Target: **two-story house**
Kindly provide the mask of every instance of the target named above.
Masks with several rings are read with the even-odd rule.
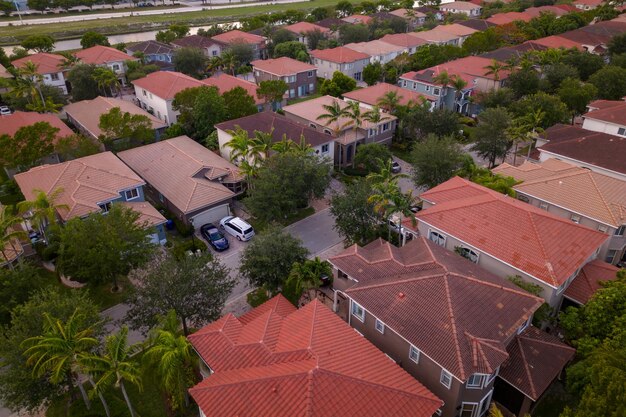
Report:
[[[56,205],[67,207],[56,210],[58,217],[63,223],[75,217],[82,218],[94,213],[107,214],[113,204],[120,204],[141,214],[138,221],[149,229],[151,242],[163,244],[167,241],[163,227],[166,220],[151,204],[145,201],[143,186],[147,184],[116,156],[109,151],[53,165],[43,165],[16,175],[15,180],[27,200],[34,200],[38,189],[48,194],[61,190],[57,196]]]
[[[333,122],[319,117],[327,113],[324,106],[330,106],[336,103],[344,109],[350,104],[346,102],[331,96],[324,96],[283,107],[285,117],[334,137],[335,141],[335,164],[343,165],[352,163],[359,144],[374,143],[391,144],[397,120],[395,116],[382,114],[382,120],[376,123],[367,120],[363,117],[370,109],[361,106],[360,110],[361,114],[360,126],[350,119],[344,116]]]
[[[399,8],[401,9],[396,9],[389,12],[390,14],[403,19],[407,22],[408,28],[409,31],[413,31],[418,27],[423,25],[425,23],[427,15],[424,13],[413,9]]]
[[[626,181],[608,176],[555,159],[549,159],[539,164],[526,162],[517,168],[505,163],[494,169],[494,173],[512,177],[521,182],[513,187],[518,199],[540,208],[558,216],[599,231],[609,236],[597,257],[613,265],[626,258]]]
[[[205,36],[197,35],[192,35],[173,40],[171,44],[173,48],[177,49],[182,48],[194,48],[199,49],[209,58],[216,57],[221,55],[222,48],[221,44],[211,38]]]
[[[47,53],[37,53],[12,61],[12,65],[16,68],[21,69],[29,62],[30,62],[37,66],[37,73],[42,76],[43,84],[57,88],[64,94],[68,94],[68,89],[66,84],[64,63],[65,59],[62,55]]]
[[[329,260],[334,270],[334,310],[356,330],[445,402],[436,415],[446,417],[485,417],[497,389],[498,377],[523,367],[537,355],[542,362],[541,375],[532,382],[540,382],[540,396],[561,371],[575,351],[552,338],[555,345],[535,343],[537,353],[526,358],[511,354],[522,338],[538,339],[551,337],[530,325],[534,312],[544,301],[526,292],[505,279],[487,271],[455,253],[442,248],[423,237],[412,240],[400,249],[380,239],[362,247],[354,245]],[[508,383],[499,382],[508,388],[507,396],[512,396],[510,387],[522,391],[529,376],[522,374]],[[527,405],[510,411],[521,416],[537,398],[531,398]]]
[[[318,76],[325,79],[331,79],[334,73],[338,71],[358,81],[362,81],[362,74],[364,67],[370,63],[370,55],[345,47],[341,46],[335,48],[320,50],[314,50],[309,53],[312,58],[312,62],[318,69]]]
[[[449,32],[438,30],[431,30],[424,31],[407,33],[411,36],[413,36],[423,40],[428,44],[439,45],[446,45],[459,46],[459,36],[455,34]]]
[[[131,56],[117,49],[110,47],[99,45],[98,45],[78,51],[75,55],[82,63],[95,65],[101,67],[106,67],[112,70],[117,75],[119,80],[124,87],[126,84],[126,72],[127,68],[126,63],[129,61],[139,61],[139,59]]]
[[[127,54],[134,56],[139,53],[142,55],[143,62],[148,63],[152,63],[158,65],[161,70],[173,70],[174,66],[173,62],[174,48],[170,45],[154,40],[147,40],[149,41],[140,42],[126,47]]]
[[[248,95],[249,95],[253,98],[258,111],[263,111],[265,108],[266,102],[264,98],[260,97],[257,93],[258,86],[254,83],[225,73],[221,73],[212,76],[201,81],[203,84],[216,87],[219,91],[221,95],[235,88],[240,87],[244,89]]]
[[[332,33],[331,29],[317,24],[304,21],[282,27],[296,36],[296,40],[304,44],[309,48],[309,43],[308,34],[313,32],[317,32],[321,33],[325,37],[330,37]]]
[[[201,417],[235,416],[294,417],[339,415],[371,417],[390,416],[432,417],[443,403],[437,397],[393,362],[367,340],[359,335],[317,299],[298,310],[280,294],[270,300],[241,316],[237,317],[230,313],[187,337],[200,357],[200,371],[204,379],[191,389],[190,393],[198,405]]]
[[[363,88],[354,90],[343,94],[344,101],[358,101],[363,107],[372,108],[377,105],[384,111],[388,113],[391,109],[380,106],[379,102],[386,94],[395,93],[398,100],[398,105],[404,106],[415,105],[420,105],[426,102],[430,103],[432,109],[435,103],[432,97],[423,95],[409,90],[403,89],[395,85],[386,83],[379,83]]]
[[[417,227],[405,219],[404,226],[409,229],[417,230],[420,235],[451,251],[455,251],[491,272],[502,277],[518,276],[524,281],[537,285],[542,288],[541,296],[552,307],[558,309],[561,304],[563,293],[578,274],[583,266],[597,257],[609,236],[604,233],[556,216],[541,208],[536,207],[458,177],[455,177],[421,194],[424,209],[416,214]]]
[[[217,42],[221,47],[222,51],[235,44],[246,44],[251,46],[253,54],[252,60],[267,58],[267,39],[266,37],[245,32],[238,30],[232,30],[212,37],[211,39]]]
[[[413,36],[409,33],[400,33],[398,34],[389,34],[382,37],[380,41],[388,43],[394,45],[399,46],[404,48],[404,52],[410,55],[415,53],[419,47],[427,44],[427,41],[417,37]]]
[[[368,42],[352,43],[346,44],[345,47],[364,54],[370,56],[370,63],[374,64],[375,63],[385,64],[391,61],[401,54],[407,52],[407,50],[404,46],[400,46],[380,40],[373,40]]]
[[[259,84],[263,81],[276,80],[282,80],[287,83],[288,87],[287,94],[289,98],[299,98],[314,94],[317,90],[317,68],[310,64],[306,63],[287,57],[280,57],[280,58],[264,60],[256,60],[251,63],[256,83]]]
[[[530,15],[523,12],[507,12],[505,13],[498,13],[493,15],[486,19],[487,22],[500,26],[509,25],[516,21],[527,22],[533,19]]]
[[[441,32],[453,35],[458,39],[457,44],[458,46],[462,46],[464,42],[468,37],[474,33],[478,32],[478,30],[462,25],[456,23],[452,24],[442,25],[436,27],[429,32],[434,33]]]
[[[588,130],[626,137],[626,101],[622,100],[618,101],[602,100],[597,100],[592,102],[587,106],[588,112],[583,115],[583,123],[582,128]]]
[[[445,13],[452,14],[465,14],[471,18],[480,16],[482,12],[482,7],[474,3],[467,1],[455,1],[448,3],[442,4],[439,6],[439,10]]]

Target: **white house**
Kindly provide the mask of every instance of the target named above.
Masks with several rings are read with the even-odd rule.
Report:
[[[587,106],[589,111],[583,115],[583,129],[626,137],[626,101],[597,100],[592,102]]]
[[[16,60],[11,63],[17,68],[21,69],[25,67],[28,62],[30,62],[37,66],[37,73],[43,77],[43,84],[57,88],[65,94],[68,94],[64,72],[63,63],[65,59],[63,56],[55,54],[45,53],[36,53],[38,54],[30,55]]]

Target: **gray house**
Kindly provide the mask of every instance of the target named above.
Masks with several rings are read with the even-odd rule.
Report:
[[[152,63],[158,65],[163,70],[173,70],[174,68],[173,62],[174,48],[171,46],[155,40],[147,40],[149,41],[140,42],[133,45],[127,46],[126,51],[129,55],[134,56],[135,53],[139,53],[143,54],[143,61],[146,63]]]

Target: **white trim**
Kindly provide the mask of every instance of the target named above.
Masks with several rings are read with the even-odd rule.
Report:
[[[583,161],[578,160],[568,156],[554,153],[549,151],[542,150],[541,146],[540,148],[536,148],[541,152],[545,152],[546,154],[553,155],[554,155],[558,158],[554,158],[557,159],[561,158],[564,159],[568,159],[572,161],[575,161],[582,164],[594,167],[614,173],[622,177],[626,175],[626,173],[623,173],[606,168],[596,165]],[[603,133],[601,132],[594,132],[597,133]]]
[[[386,325],[380,320],[376,318],[375,321],[375,327],[378,332],[382,334],[384,334]],[[379,327],[380,324],[380,329]]]
[[[410,360],[417,364],[419,364],[419,359],[421,351],[415,346],[412,344],[410,344],[409,349],[409,355],[408,355]],[[415,352],[415,358],[412,357],[412,353]]]
[[[448,389],[450,389],[452,384],[452,374],[446,370],[442,368],[440,375],[440,381],[441,385],[442,385]],[[449,381],[447,384],[444,381],[444,376],[448,377]]]
[[[355,302],[354,300],[350,298],[350,315],[354,316],[356,318],[363,323],[364,323],[365,319],[365,311],[366,311],[360,304]],[[362,311],[362,314],[360,315],[355,314],[354,310],[355,306]]]

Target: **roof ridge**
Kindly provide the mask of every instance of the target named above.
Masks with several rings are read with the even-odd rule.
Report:
[[[598,194],[600,199],[606,208],[609,213],[610,216],[617,225],[618,221],[615,217],[613,212],[610,207],[598,185],[594,178],[593,172],[588,170],[587,174],[589,178],[596,190]]]
[[[517,336],[521,339],[522,339],[534,342],[536,342],[560,348],[565,348],[569,350],[573,350],[575,351],[576,349],[572,347],[562,343],[551,342],[551,341],[534,338],[528,337],[523,334]]]
[[[69,167],[72,163],[77,161],[75,160],[72,161],[69,161],[65,163],[65,165],[53,183],[50,188],[46,193],[47,194],[51,192],[55,189],[55,187],[59,182],[61,178],[69,168]],[[54,165],[49,165],[52,166]]]
[[[529,386],[532,392],[530,393],[536,398],[537,398],[537,394],[533,379],[529,368],[528,361],[527,362],[526,357],[521,341],[521,337],[520,339],[519,335],[515,339],[518,345],[518,346],[524,367],[525,372],[529,382]]]
[[[435,275],[430,275],[418,277],[414,277],[401,280],[397,280],[383,283],[379,283],[354,287],[350,288],[345,291],[351,292],[368,289],[377,288],[393,285],[429,279],[441,277],[443,274],[439,274]]]
[[[559,286],[557,278],[554,272],[554,269],[547,255],[546,250],[533,217],[535,213],[527,210],[527,214],[530,221],[531,226],[537,239],[541,252],[541,254],[546,262],[545,267],[547,269],[549,277],[552,279],[552,284]]]
[[[465,369],[464,369],[459,340],[459,336],[457,332],[456,326],[456,322],[454,314],[453,304],[451,298],[449,285],[448,280],[449,274],[446,272],[444,275],[444,288],[446,295],[447,306],[449,311],[450,319],[451,329],[453,337],[456,354],[457,363],[460,373],[460,379],[465,381]]]
[[[543,299],[521,289],[513,288],[506,286],[483,280],[456,272],[449,272],[450,275],[459,277],[468,280],[492,287],[498,288],[502,290],[535,299],[538,301]]]

